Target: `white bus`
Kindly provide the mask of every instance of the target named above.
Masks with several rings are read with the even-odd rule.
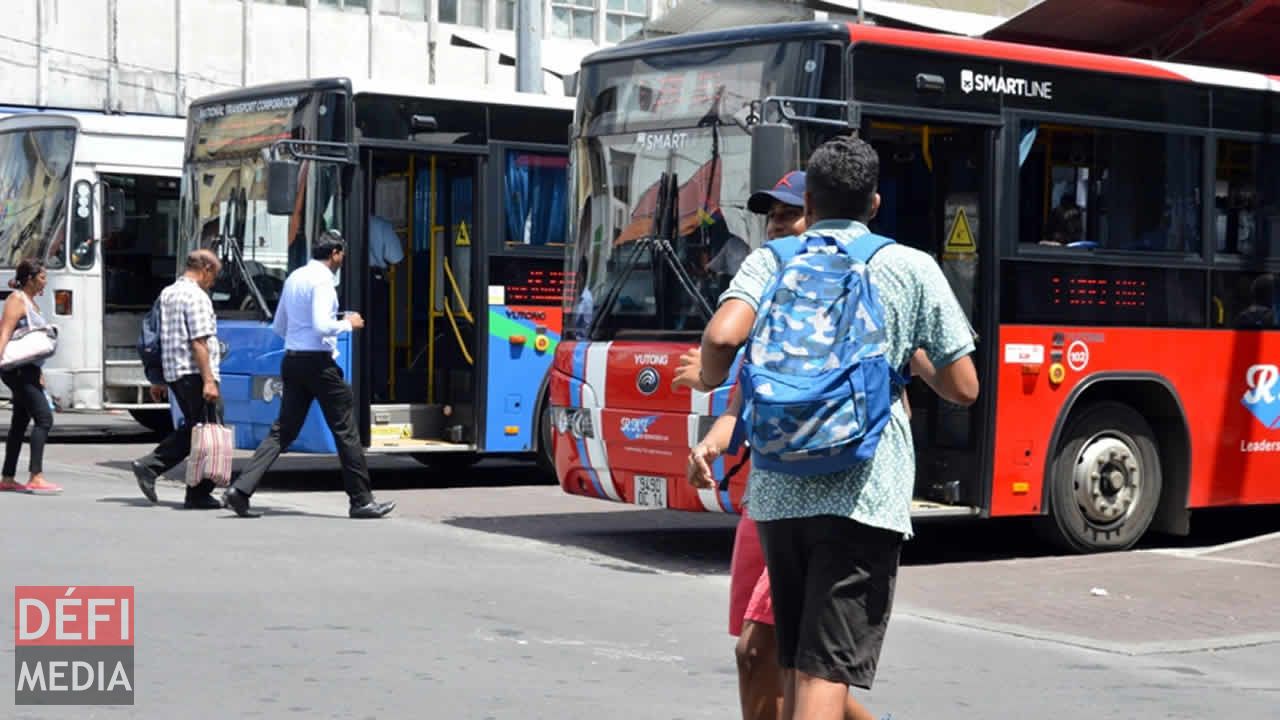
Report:
[[[40,308],[60,332],[58,352],[45,364],[46,387],[61,410],[125,409],[146,427],[162,431],[172,425],[166,397],[152,398],[135,349],[142,318],[161,289],[174,278],[177,266],[180,178],[186,121],[182,118],[71,112],[18,111],[0,119],[0,300],[10,292],[8,284],[19,261],[33,256],[45,260],[49,281]]]

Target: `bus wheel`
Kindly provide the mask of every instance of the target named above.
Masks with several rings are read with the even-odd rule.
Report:
[[[1150,426],[1143,416],[1127,405],[1116,402],[1099,402],[1072,413],[1050,470],[1048,500],[1049,517],[1043,521],[1051,539],[1064,548],[1083,553],[1129,549],[1149,527],[1159,503],[1162,481],[1159,453]]]
[[[131,416],[139,423],[154,432],[167,434],[173,430],[172,417],[169,410],[129,410]]]
[[[548,400],[543,402],[543,409],[538,420],[538,446],[536,456],[538,470],[554,480],[555,476],[550,402]]]

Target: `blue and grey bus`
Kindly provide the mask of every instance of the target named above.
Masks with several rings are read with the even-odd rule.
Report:
[[[364,444],[370,453],[407,453],[427,464],[461,465],[492,454],[535,456],[546,453],[545,377],[560,336],[568,175],[567,135],[574,99],[532,94],[431,87],[410,90],[337,78],[250,87],[197,99],[189,110],[181,193],[181,235],[187,252],[201,246],[217,252],[224,268],[212,292],[223,350],[221,370],[226,423],[234,428],[237,448],[256,448],[277,418],[282,387],[279,372],[284,342],[270,327],[285,276],[309,260],[308,243],[325,229],[337,229],[347,241],[347,259],[337,281],[341,309],[363,314],[366,328],[340,338],[338,362],[354,388]],[[333,440],[316,405],[290,452],[335,453]]]

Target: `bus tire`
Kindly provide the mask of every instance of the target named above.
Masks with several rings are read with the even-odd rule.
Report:
[[[541,412],[538,417],[536,459],[538,470],[552,480],[555,480],[555,473],[551,416],[550,418],[551,408],[549,399],[544,399]]]
[[[1065,549],[1080,553],[1126,550],[1134,545],[1149,528],[1159,503],[1162,487],[1162,476],[1159,451],[1150,425],[1142,415],[1126,404],[1105,400],[1071,412],[1048,476],[1048,517],[1043,520],[1043,528],[1051,540]]]
[[[129,410],[131,416],[139,423],[153,432],[167,434],[173,431],[172,417],[169,410],[152,410]]]

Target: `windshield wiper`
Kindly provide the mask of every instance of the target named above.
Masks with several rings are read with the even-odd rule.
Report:
[[[272,321],[273,315],[248,269],[243,257],[241,247],[245,234],[245,221],[244,214],[247,208],[245,189],[241,188],[236,198],[232,200],[231,204],[235,209],[235,218],[231,223],[230,234],[221,236],[223,252],[217,253],[225,259],[229,258],[238,271],[242,280],[268,322]]]
[[[588,338],[595,339],[597,330],[616,302],[626,282],[645,250],[651,250],[655,255],[660,256],[671,270],[687,295],[694,300],[705,321],[710,321],[714,312],[703,296],[696,290],[695,283],[682,265],[671,241],[678,230],[679,218],[678,196],[679,188],[677,175],[663,172],[658,185],[652,234],[637,239],[631,253],[625,260],[620,272],[613,278],[599,307],[595,312],[588,330]]]

